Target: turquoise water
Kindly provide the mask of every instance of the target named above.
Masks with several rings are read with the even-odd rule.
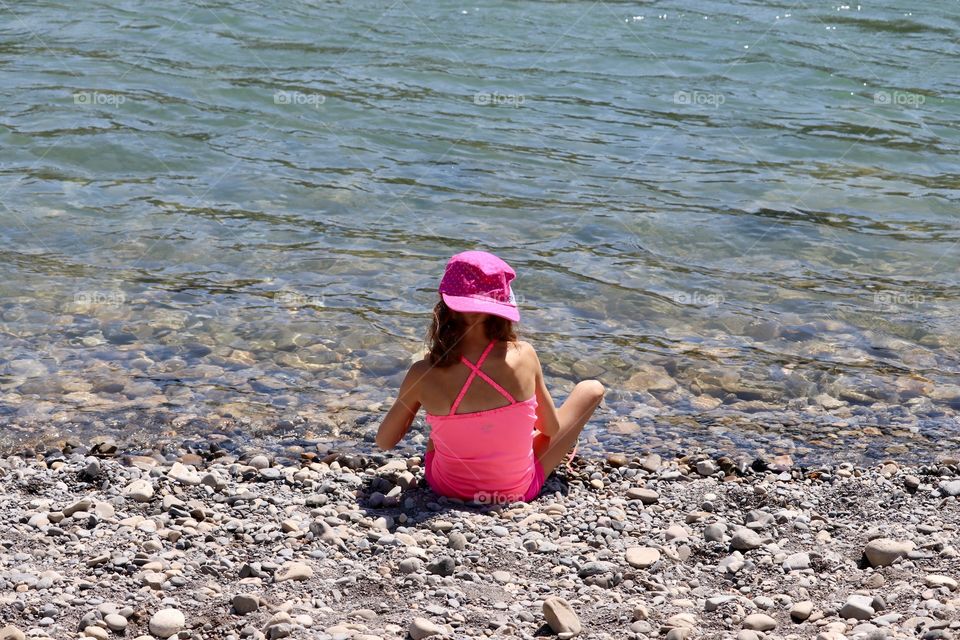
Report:
[[[536,344],[559,399],[577,378],[598,377],[610,388],[604,413],[589,427],[597,440],[619,433],[618,448],[723,433],[724,446],[806,455],[852,446],[873,457],[933,453],[960,438],[958,150],[960,2],[870,4],[717,2],[360,2],[168,3],[156,8],[130,2],[3,4],[0,9],[0,415],[15,437],[80,434],[114,424],[147,430],[225,418],[262,426],[288,420],[300,430],[363,439],[420,344],[446,256],[469,247],[493,249],[517,268],[525,336]]]

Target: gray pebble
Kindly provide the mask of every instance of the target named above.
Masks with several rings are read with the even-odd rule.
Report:
[[[453,575],[456,565],[454,559],[448,556],[442,556],[428,564],[427,568],[430,573],[442,576],[448,576]]]

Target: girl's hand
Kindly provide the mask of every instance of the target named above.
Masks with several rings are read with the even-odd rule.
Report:
[[[396,446],[408,430],[420,408],[420,383],[429,366],[426,361],[422,360],[412,365],[401,385],[398,396],[380,426],[376,438],[376,444],[383,450],[389,450]]]

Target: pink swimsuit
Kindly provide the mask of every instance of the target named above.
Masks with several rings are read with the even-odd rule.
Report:
[[[519,403],[501,386],[480,369],[496,341],[492,340],[475,365],[461,355],[461,361],[472,370],[447,415],[426,414],[426,420],[430,425],[434,450],[427,452],[425,459],[425,474],[429,485],[438,494],[472,501],[495,504],[536,498],[545,480],[543,470],[533,454],[533,441],[536,418],[536,395]],[[512,404],[489,410],[460,414],[456,411],[469,386],[477,375],[502,394]]]

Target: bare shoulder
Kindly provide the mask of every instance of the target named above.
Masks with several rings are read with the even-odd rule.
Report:
[[[413,363],[410,367],[406,378],[415,384],[422,380],[433,368],[429,361],[424,358]]]
[[[534,364],[539,362],[535,349],[530,343],[526,341],[519,340],[511,343],[511,346],[515,348],[522,361]]]
[[[415,362],[410,366],[409,373],[422,375],[426,373],[431,370],[432,366],[429,361],[425,357]]]

